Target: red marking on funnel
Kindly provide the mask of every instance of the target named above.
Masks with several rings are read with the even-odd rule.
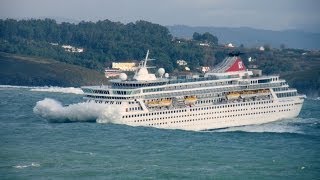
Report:
[[[226,71],[227,72],[240,71],[244,71],[246,70],[246,66],[245,68],[244,64],[240,58],[236,58],[238,59],[233,63],[234,64],[230,66]]]

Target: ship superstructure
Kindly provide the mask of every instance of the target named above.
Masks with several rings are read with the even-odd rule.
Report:
[[[170,129],[199,130],[204,130],[265,123],[276,121],[281,119],[297,117],[300,112],[305,96],[297,94],[297,90],[289,87],[285,80],[281,79],[277,75],[265,76],[255,74],[246,68],[239,56],[233,55],[226,58],[222,63],[202,77],[190,79],[169,79],[163,68],[158,70],[159,78],[154,74],[149,74],[147,65],[149,50],[146,57],[137,70],[133,78],[129,79],[126,74],[121,74],[120,79],[110,80],[111,85],[93,86],[82,87],[87,102],[92,102],[101,104],[105,104],[106,108],[116,108],[118,114],[119,122],[133,126],[146,126]]]

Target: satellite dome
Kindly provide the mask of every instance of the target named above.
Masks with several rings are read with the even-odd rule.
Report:
[[[165,78],[168,78],[170,76],[168,75],[170,74],[166,73],[164,74]]]
[[[119,77],[122,81],[128,80],[127,79],[127,75],[125,73],[121,73]]]
[[[161,78],[165,73],[165,69],[163,68],[159,68],[158,70],[158,74],[160,75]]]

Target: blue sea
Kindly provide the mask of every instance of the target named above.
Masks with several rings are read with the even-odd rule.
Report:
[[[320,99],[307,98],[299,117],[262,125],[247,126],[200,132],[177,130],[170,130],[142,127],[134,127],[102,121],[96,122],[92,119],[102,119],[92,107],[83,107],[81,93],[77,93],[77,89],[59,88],[38,88],[6,86],[0,86],[0,179],[304,179],[320,179]],[[108,112],[111,117],[112,112]]]

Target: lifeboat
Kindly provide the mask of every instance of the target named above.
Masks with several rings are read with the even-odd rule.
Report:
[[[240,93],[236,92],[232,92],[228,94],[227,97],[228,100],[238,99],[240,97]]]
[[[257,96],[256,92],[254,91],[243,91],[241,94],[241,98],[251,98]]]
[[[163,107],[164,106],[170,106],[172,104],[172,100],[170,99],[166,99],[159,101],[159,104],[158,102],[159,106]]]
[[[197,100],[196,96],[190,96],[186,97],[184,101],[186,105],[187,104],[194,104]]]
[[[260,96],[266,96],[270,94],[270,91],[267,89],[261,89],[263,90],[258,90],[257,95]]]
[[[151,101],[147,103],[148,107],[158,107],[159,105],[159,101]]]

